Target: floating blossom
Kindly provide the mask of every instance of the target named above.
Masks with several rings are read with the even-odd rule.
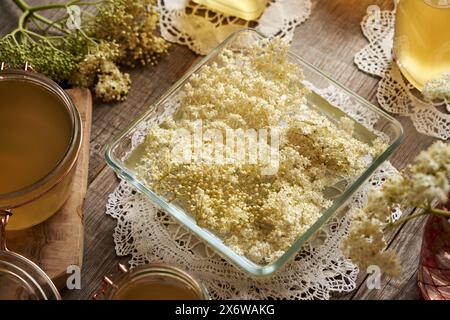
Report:
[[[423,88],[422,92],[425,98],[429,100],[434,100],[438,99],[450,101],[450,73],[445,73],[441,78],[430,81],[426,83]]]
[[[415,206],[424,210],[424,214],[433,213],[447,216],[445,212],[438,211],[430,207],[433,200],[437,200],[443,203],[447,202],[450,189],[450,145],[438,141],[417,156],[414,162],[402,173],[389,178],[379,190],[375,189],[369,192],[368,202],[362,211],[355,212],[348,236],[341,243],[342,251],[364,270],[370,265],[377,265],[386,273],[395,276],[399,275],[401,270],[398,258],[394,251],[390,250],[384,251],[386,243],[383,237],[383,232],[386,227],[392,225],[391,216],[392,210],[398,206]]]

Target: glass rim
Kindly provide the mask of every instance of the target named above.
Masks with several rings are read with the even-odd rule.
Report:
[[[70,171],[75,164],[81,147],[82,135],[80,115],[72,100],[66,92],[54,81],[40,74],[28,71],[15,69],[7,69],[0,72],[0,82],[14,80],[31,83],[47,90],[58,97],[62,104],[66,108],[71,120],[71,137],[66,150],[62,157],[54,167],[43,177],[31,184],[18,190],[7,193],[0,193],[0,200],[4,201],[8,199],[14,199],[28,194],[33,191],[38,189],[43,186],[54,178],[60,176],[56,180],[38,194],[32,198],[24,200],[20,202],[7,205],[5,209],[13,209],[26,204],[40,197],[49,191],[59,183]],[[72,156],[73,158],[68,167],[61,173],[64,166],[69,162]]]
[[[122,287],[127,287],[125,286],[134,280],[149,279],[156,277],[164,277],[174,279],[188,286],[194,290],[199,299],[207,300],[211,299],[209,293],[206,287],[197,279],[189,273],[171,264],[157,263],[150,263],[135,267],[120,275],[119,278],[114,281],[114,285],[109,286],[103,296],[107,299],[114,299],[116,295]]]
[[[29,282],[27,282],[21,277],[14,272],[14,270],[11,270],[0,268],[0,274],[3,273],[12,274],[21,280],[22,283],[26,283],[34,289],[36,289],[42,299],[48,300],[52,298],[58,300],[62,299],[58,290],[53,282],[47,274],[36,264],[32,261],[20,254],[7,250],[0,250],[0,263],[12,266],[16,268],[25,273],[28,278]],[[37,281],[40,280],[47,286],[47,290]]]
[[[322,212],[321,216],[304,233],[300,234],[287,250],[277,259],[267,265],[260,265],[239,254],[221,242],[217,236],[213,236],[211,232],[189,221],[184,215],[189,215],[179,208],[173,205],[141,183],[130,170],[117,161],[113,154],[114,149],[138,124],[149,116],[157,106],[163,103],[199,69],[207,62],[243,33],[252,33],[260,39],[267,39],[267,37],[252,28],[240,30],[231,34],[219,45],[194,65],[144,112],[133,121],[114,139],[106,146],[105,155],[106,161],[116,172],[168,213],[191,232],[205,242],[212,246],[218,254],[252,275],[259,277],[269,276],[280,269],[294,254],[299,251],[308,239],[345,204],[358,189],[393,152],[400,144],[404,136],[403,128],[399,121],[394,118],[383,110],[374,106],[368,101],[344,86],[299,56],[289,51],[287,56],[311,71],[325,79],[338,89],[342,90],[362,105],[381,117],[389,121],[398,131],[394,139],[382,153],[372,160],[368,166],[348,187],[343,193],[333,200],[333,204]]]

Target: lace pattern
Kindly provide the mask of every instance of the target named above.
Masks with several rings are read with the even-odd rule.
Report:
[[[218,13],[210,10],[203,6],[188,0],[158,0],[158,8],[160,12],[160,27],[162,36],[168,41],[188,46],[190,49],[198,54],[205,55],[208,53],[232,33],[245,28],[254,28],[263,34],[269,37],[276,36],[280,37],[288,42],[292,40],[295,28],[303,22],[309,17],[311,9],[311,4],[310,0],[273,0],[269,1],[268,6],[258,21],[248,21]]]
[[[226,299],[264,299],[268,298],[291,299],[329,299],[332,292],[348,292],[355,289],[358,270],[342,253],[339,248],[341,238],[349,231],[349,215],[335,216],[322,228],[318,236],[306,244],[291,262],[287,263],[285,267],[269,278],[261,279],[252,278],[220,257],[167,214],[154,205],[143,195],[139,193],[126,181],[121,181],[115,191],[109,196],[106,213],[117,220],[117,225],[114,231],[115,252],[120,256],[131,255],[130,265],[133,267],[148,262],[160,262],[171,263],[191,272],[206,285],[213,298]],[[348,101],[348,97],[332,87],[315,91],[322,96],[348,113],[365,126],[370,128],[377,120],[377,115],[369,110],[359,108]],[[368,190],[373,187],[380,187],[386,179],[397,171],[389,162],[385,162],[352,198],[350,208],[362,208],[366,200]],[[152,123],[143,123],[131,143],[136,147]],[[161,117],[165,117],[169,111],[165,109]],[[398,211],[393,216],[397,216],[402,212]]]
[[[420,133],[445,140],[450,139],[450,102],[434,103],[425,100],[403,76],[392,58],[392,53],[395,19],[395,10],[382,10],[376,5],[368,6],[367,15],[362,19],[361,26],[364,35],[370,43],[356,54],[354,60],[358,68],[363,71],[381,78],[378,86],[377,95],[377,99],[381,107],[389,112],[400,115],[410,117],[415,127]]]

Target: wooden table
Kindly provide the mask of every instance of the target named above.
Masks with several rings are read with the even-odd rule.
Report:
[[[168,55],[163,58],[157,66],[140,67],[130,71],[133,84],[127,101],[113,105],[94,101],[88,188],[85,204],[85,234],[84,263],[82,271],[82,290],[64,290],[61,295],[66,299],[88,299],[101,282],[102,277],[115,269],[118,262],[127,263],[128,257],[118,258],[115,253],[112,235],[116,222],[110,217],[105,215],[105,205],[109,194],[114,190],[118,183],[117,177],[106,164],[104,158],[104,147],[138,115],[144,111],[178,79],[182,76],[199,57],[185,47],[173,44]],[[313,0],[312,14],[308,20],[297,28],[291,50],[368,100],[376,104],[377,79],[358,70],[353,62],[354,54],[367,43],[361,32],[360,23],[369,4],[377,4],[383,9],[393,8],[392,0]],[[419,299],[420,295],[416,283],[416,277],[424,220],[420,219],[407,223],[390,235],[389,246],[398,250],[405,269],[400,278],[394,279],[382,276],[381,289],[375,290],[368,290],[365,282],[366,278],[365,272],[361,272],[358,281],[358,287],[354,292],[344,295],[335,295],[340,299]],[[409,119],[396,116],[405,128],[405,139],[402,145],[390,159],[397,168],[402,168],[407,164],[422,150],[431,144],[434,140],[417,132]],[[14,4],[8,0],[0,2],[0,35],[6,34],[15,27],[19,13]],[[39,0],[27,0],[31,3],[50,2]]]

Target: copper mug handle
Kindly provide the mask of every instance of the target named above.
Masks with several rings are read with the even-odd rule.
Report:
[[[10,210],[8,210],[0,209],[0,251],[10,251],[7,249],[6,242],[6,226],[8,222],[10,217],[12,214]]]

